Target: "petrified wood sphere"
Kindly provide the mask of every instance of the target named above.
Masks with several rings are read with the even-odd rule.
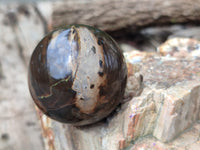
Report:
[[[39,42],[32,55],[30,62],[28,79],[30,92],[35,103],[40,109],[44,113],[51,118],[61,122],[68,123],[78,126],[90,124],[99,121],[107,116],[116,108],[123,96],[127,78],[127,70],[124,58],[122,53],[115,41],[107,34],[95,28],[83,25],[72,25],[65,28],[55,30],[47,35]]]

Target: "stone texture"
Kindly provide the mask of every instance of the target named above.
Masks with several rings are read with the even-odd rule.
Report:
[[[185,28],[181,30],[177,31],[179,30],[176,31],[168,37],[168,39],[180,37],[178,38],[191,38],[195,39],[200,40],[200,28],[198,27],[191,27],[189,28]]]
[[[1,4],[0,7],[0,74],[0,130],[0,150],[20,150],[24,149],[29,150],[41,150],[45,148],[41,139],[41,129],[35,112],[33,103],[30,97],[27,84],[27,69],[29,57],[37,43],[43,35],[44,33],[42,26],[43,26],[42,22],[35,11],[35,7],[31,5],[19,5],[11,4],[7,5]]]
[[[125,102],[105,120],[93,125],[82,127],[74,127],[70,125],[64,124],[63,125],[52,120],[48,119],[44,115],[40,115],[43,125],[44,131],[49,130],[53,133],[54,140],[50,139],[47,134],[45,139],[51,143],[52,148],[56,149],[56,150],[66,146],[71,150],[83,150],[90,149],[105,150],[130,149],[134,142],[133,149],[156,149],[160,150],[175,149],[185,150],[189,148],[198,147],[199,133],[200,131],[198,122],[200,113],[200,65],[200,60],[196,57],[192,57],[185,58],[179,57],[159,56],[159,54],[138,52],[139,51],[133,51],[125,54],[127,61],[129,73],[128,82],[133,81],[130,85],[128,83],[125,96],[128,100],[131,96],[136,96]],[[58,139],[60,139],[64,136],[67,140],[63,139],[57,143]],[[140,74],[143,75],[143,84],[140,84],[142,80]],[[140,139],[146,139],[140,143],[137,141]],[[136,90],[136,92],[132,94],[132,90]],[[186,130],[187,132],[183,134]]]
[[[190,128],[185,131],[177,138],[173,141],[168,143],[163,143],[158,140],[155,138],[151,136],[146,137],[144,138],[140,138],[136,141],[135,142],[129,149],[132,150],[147,150],[145,149],[152,150],[198,150],[200,147],[200,140],[199,142],[200,134],[200,122],[198,122],[194,124],[193,127]]]
[[[54,27],[58,27],[67,24],[72,24],[76,23],[83,24],[88,24],[92,26],[95,26],[99,28],[104,30],[109,31],[119,30],[123,28],[129,28],[128,32],[132,32],[129,30],[131,29],[136,31],[139,27],[149,26],[157,24],[168,24],[183,23],[187,23],[191,21],[198,22],[199,20],[199,5],[194,5],[199,3],[199,0],[192,0],[188,1],[178,0],[180,1],[169,0],[166,2],[159,0],[155,0],[151,1],[147,0],[140,1],[136,0],[125,0],[121,1],[115,0],[104,1],[93,0],[87,1],[89,0],[75,0],[77,1],[70,0],[56,3],[53,4],[54,8],[52,18],[53,23],[52,23]]]
[[[198,45],[199,41],[191,39],[178,39],[175,45],[171,45],[169,40],[163,46],[163,48],[168,44],[172,51],[178,48],[187,48],[192,46],[196,52],[194,56],[189,53],[175,52],[179,55],[167,55],[161,56],[156,53],[144,53],[137,51],[133,51],[126,54],[127,61],[129,69],[129,75],[125,98],[121,106],[106,119],[96,124],[83,127],[74,127],[70,125],[59,123],[48,118],[38,111],[37,111],[41,121],[41,126],[43,130],[43,138],[46,150],[61,150],[65,149],[74,150],[86,150],[90,149],[95,150],[140,149],[154,149],[163,150],[167,149],[188,150],[198,150],[200,146],[200,109],[200,65]],[[45,4],[38,4],[37,6],[27,5],[1,5],[0,8],[0,36],[0,99],[0,150],[12,150],[10,149],[20,150],[24,149],[37,150],[44,149],[44,146],[41,139],[41,132],[30,96],[27,87],[27,67],[29,58],[32,51],[38,42],[44,34],[46,24],[44,20],[50,18],[49,14],[52,10],[51,5]],[[44,11],[43,7],[48,7],[48,12]],[[139,74],[143,75],[143,84],[141,75]]]
[[[200,57],[200,41],[194,39],[182,38],[172,38],[168,40],[160,46],[159,45],[158,49],[157,49],[160,54],[164,56],[171,56],[175,57],[184,58],[191,59],[196,57]]]

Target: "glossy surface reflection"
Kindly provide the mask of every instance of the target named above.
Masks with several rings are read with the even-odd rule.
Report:
[[[70,123],[78,126],[90,124],[98,121],[104,118],[112,112],[119,103],[123,96],[126,84],[127,72],[125,61],[121,51],[113,39],[105,33],[97,29],[88,26],[80,25],[74,25],[61,29],[55,30],[44,37],[35,49],[30,61],[28,81],[29,79],[29,89],[35,103],[45,114],[54,119],[61,122]]]

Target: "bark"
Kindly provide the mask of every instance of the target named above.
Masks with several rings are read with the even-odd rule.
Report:
[[[68,24],[87,24],[92,26],[96,26],[102,30],[111,31],[118,30],[124,28],[128,28],[126,27],[137,29],[138,27],[142,27],[154,24],[186,23],[190,21],[200,22],[200,0],[169,0],[165,1],[161,0],[122,0],[124,1],[118,0],[100,0],[102,1],[96,0],[91,1],[87,0],[79,0],[75,1],[69,0],[71,1],[66,1],[53,4],[53,8],[52,23],[53,27],[57,27]]]

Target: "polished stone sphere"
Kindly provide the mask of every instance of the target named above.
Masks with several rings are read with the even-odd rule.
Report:
[[[35,49],[30,60],[28,78],[30,92],[35,103],[42,112],[51,118],[64,123],[69,123],[76,126],[80,126],[94,123],[106,117],[116,108],[123,96],[125,89],[127,77],[127,70],[125,61],[121,50],[114,40],[106,33],[98,29],[89,26],[81,25],[71,25],[66,27],[55,30],[45,36],[39,43]]]

